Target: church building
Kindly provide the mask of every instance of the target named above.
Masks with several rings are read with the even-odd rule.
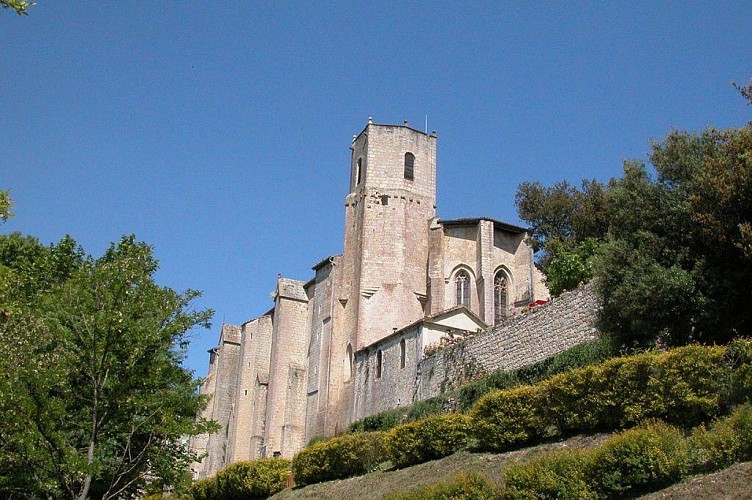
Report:
[[[535,301],[548,299],[548,292],[534,263],[525,228],[483,217],[442,220],[436,216],[436,136],[402,125],[379,125],[370,121],[352,141],[348,194],[345,200],[345,224],[343,253],[325,258],[313,266],[313,277],[306,282],[279,276],[270,311],[239,326],[223,325],[218,346],[209,351],[209,371],[200,391],[212,397],[202,416],[217,421],[223,428],[216,434],[193,437],[191,447],[206,457],[192,467],[196,478],[208,477],[232,462],[275,456],[290,458],[313,437],[345,433],[350,423],[369,415],[433,396],[415,382],[420,360],[446,335],[485,331]]]

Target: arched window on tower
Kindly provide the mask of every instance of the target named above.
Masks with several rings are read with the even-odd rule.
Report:
[[[357,163],[356,180],[355,184],[356,186],[360,184],[362,179],[362,158],[358,158]]]
[[[501,323],[508,315],[508,280],[503,271],[498,271],[494,279],[494,324],[497,325]]]
[[[408,152],[404,155],[404,178],[407,180],[414,180],[414,167],[415,157],[412,153]]]
[[[465,305],[469,309],[471,304],[470,299],[470,278],[467,272],[461,269],[455,276],[456,294],[456,305]]]

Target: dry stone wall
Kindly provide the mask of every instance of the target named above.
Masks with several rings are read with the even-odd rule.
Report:
[[[512,370],[541,361],[567,349],[594,339],[598,335],[594,325],[599,303],[592,286],[588,285],[566,293],[544,305],[535,308],[498,326],[469,338],[460,344],[444,349],[420,362],[416,378],[416,401],[427,399],[457,387],[470,380],[497,370]]]

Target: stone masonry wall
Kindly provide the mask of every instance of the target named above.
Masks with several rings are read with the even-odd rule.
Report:
[[[590,284],[566,293],[546,304],[482,333],[469,338],[462,343],[440,351],[435,355],[421,361],[418,367],[415,401],[424,400],[452,389],[473,377],[498,370],[512,370],[541,361],[567,349],[596,338],[597,334],[594,323],[599,303]]]

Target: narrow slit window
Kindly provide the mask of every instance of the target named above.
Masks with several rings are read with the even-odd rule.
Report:
[[[381,378],[382,374],[382,362],[383,358],[381,349],[377,352],[376,361],[377,361],[376,368],[376,378]]]
[[[404,178],[407,180],[414,180],[414,169],[415,157],[411,152],[406,152],[404,158]]]
[[[358,158],[357,162],[356,181],[356,183],[355,181],[356,186],[360,184],[362,179],[362,158]]]
[[[404,338],[400,342],[400,368],[404,370],[406,363],[406,343]]]

